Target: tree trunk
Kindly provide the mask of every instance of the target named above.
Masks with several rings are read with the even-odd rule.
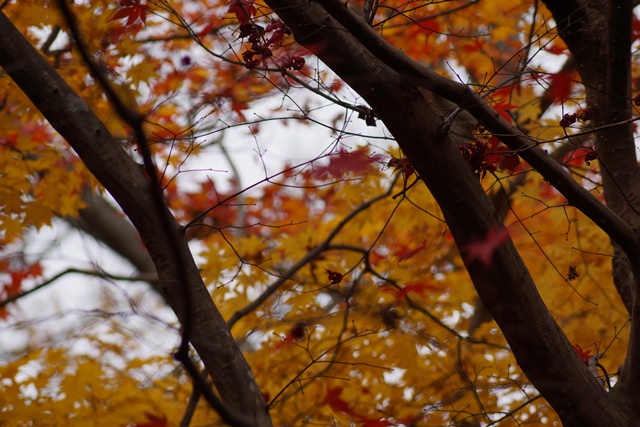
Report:
[[[292,30],[299,43],[313,47],[313,52],[366,100],[393,135],[439,204],[458,247],[463,247],[478,236],[485,236],[489,230],[501,227],[500,219],[476,178],[449,137],[447,120],[451,111],[443,111],[442,106],[447,104],[439,96],[455,102],[468,111],[513,149],[523,149],[522,156],[569,199],[621,244],[627,251],[638,250],[640,242],[633,230],[576,183],[544,153],[534,148],[498,118],[498,114],[489,109],[467,89],[434,75],[390,46],[358,17],[337,0],[318,0],[311,3],[281,0],[267,0],[267,4],[272,7]],[[544,305],[526,268],[512,244],[508,242],[495,252],[492,265],[488,268],[476,262],[466,262],[466,266],[481,299],[502,330],[525,374],[557,412],[566,426],[640,426],[640,419],[617,394],[606,393],[575,354],[569,342]]]

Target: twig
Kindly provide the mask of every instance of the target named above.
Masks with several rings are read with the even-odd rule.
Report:
[[[80,274],[98,277],[112,280],[125,281],[141,281],[153,283],[158,281],[157,275],[152,273],[140,273],[134,276],[125,276],[109,274],[101,271],[89,270],[85,270],[74,268],[68,268],[32,288],[6,298],[0,301],[0,308],[31,294],[51,284],[62,277],[68,274]]]

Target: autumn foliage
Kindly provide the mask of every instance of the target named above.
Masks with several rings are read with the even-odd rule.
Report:
[[[87,0],[71,5],[87,49],[121,100],[144,116],[144,129],[167,204],[189,243],[205,286],[250,365],[275,426],[312,425],[374,427],[401,426],[560,425],[560,418],[523,372],[500,329],[483,308],[466,268],[472,265],[490,272],[504,268],[493,256],[513,241],[550,311],[580,358],[608,389],[617,381],[628,343],[629,316],[612,283],[611,238],[519,156],[484,125],[472,122],[467,135],[457,136],[457,151],[491,200],[507,200],[498,215],[504,226],[486,227],[457,248],[449,223],[412,163],[374,112],[315,56],[327,48],[319,42],[303,48],[293,39],[293,31],[265,3],[252,0],[210,1]],[[79,267],[49,260],[49,251],[37,247],[54,230],[83,229],[99,240],[106,239],[83,222],[93,195],[111,202],[103,186],[5,73],[0,74],[0,324],[21,342],[0,357],[0,425],[95,425],[153,427],[218,424],[221,416],[195,392],[184,367],[173,358],[184,327],[156,294],[158,284],[136,265],[136,270],[96,259]],[[576,69],[557,71],[569,56],[549,11],[539,2],[484,1],[424,3],[389,0],[368,13],[373,31],[437,73],[468,82],[493,110],[553,156],[585,188],[602,200],[598,151],[591,139],[568,136],[588,133],[594,117]],[[7,1],[1,10],[84,100],[136,161],[142,162],[137,137],[88,70],[55,1]],[[40,316],[29,299],[47,290],[53,301],[65,300],[55,286],[78,275],[97,289],[99,305]],[[453,122],[465,113],[446,106],[442,115]],[[146,254],[135,234],[126,245]],[[42,323],[58,325],[56,332],[38,332]],[[72,328],[61,320],[73,310]]]

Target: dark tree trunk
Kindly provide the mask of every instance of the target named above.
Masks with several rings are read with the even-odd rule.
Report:
[[[501,227],[500,217],[449,136],[446,121],[451,111],[443,97],[465,108],[512,149],[521,149],[523,158],[610,235],[628,254],[632,264],[637,270],[640,241],[632,227],[596,200],[567,175],[548,155],[533,147],[494,112],[466,88],[435,75],[390,46],[359,18],[337,0],[318,0],[312,3],[282,0],[267,0],[267,4],[272,7],[292,30],[298,42],[313,47],[316,54],[366,100],[393,135],[439,204],[458,247],[464,246],[475,236],[485,235],[489,229]],[[467,262],[466,266],[483,303],[501,328],[525,374],[557,412],[566,426],[640,426],[640,418],[628,404],[625,393],[607,393],[579,360],[569,342],[544,305],[526,268],[512,244],[508,242],[495,252],[493,266],[486,268],[476,262]]]

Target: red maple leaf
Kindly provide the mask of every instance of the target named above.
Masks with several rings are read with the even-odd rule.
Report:
[[[592,357],[591,352],[591,350],[583,350],[580,345],[576,344],[573,345],[574,350],[578,355],[583,362],[588,362],[591,357]]]
[[[397,256],[398,260],[398,261],[402,261],[410,259],[418,253],[426,249],[426,241],[423,240],[423,243],[419,246],[413,249],[409,249],[405,248],[395,254]]]
[[[421,282],[412,282],[405,284],[405,286],[398,288],[391,286],[385,286],[382,290],[384,292],[388,292],[393,293],[396,297],[398,301],[404,300],[407,296],[409,292],[413,292],[418,294],[423,297],[426,297],[428,292],[437,289],[432,285],[427,283]]]
[[[485,153],[486,158],[485,161],[489,166],[495,169],[505,170],[505,169],[512,173],[516,172],[520,166],[520,160],[517,155],[510,151],[508,147],[501,145],[499,139],[494,136],[490,140],[489,144],[486,148]]]
[[[286,333],[284,340],[274,347],[273,352],[277,352],[284,347],[294,342],[303,338],[305,333],[306,327],[306,323],[302,321],[295,323],[295,325]]]
[[[493,106],[494,110],[501,116],[510,123],[513,123],[513,119],[507,111],[510,110],[514,109],[519,108],[518,106],[509,104],[504,100],[501,100]]]
[[[461,249],[461,253],[464,259],[469,263],[475,260],[479,261],[486,267],[491,267],[494,252],[509,239],[509,233],[507,229],[503,227],[500,228],[490,228],[487,233],[484,239],[466,244]]]
[[[257,10],[255,6],[253,0],[231,0],[231,3],[226,13],[234,13],[240,24],[248,24],[252,16],[254,16],[257,14]]]
[[[327,404],[335,411],[339,412],[360,418],[359,414],[357,414],[341,396],[344,387],[337,386],[328,388],[326,397],[323,401],[323,403]]]
[[[348,173],[360,175],[377,172],[377,169],[372,165],[381,161],[382,156],[378,155],[366,155],[366,148],[361,148],[352,152],[348,152],[342,149],[336,153],[330,155],[330,162],[326,165],[314,166],[314,170],[313,175],[319,179],[323,179],[327,177],[342,178]]]
[[[109,20],[109,22],[120,19],[127,18],[127,21],[124,26],[128,27],[132,25],[139,19],[144,24],[146,24],[146,14],[150,7],[146,5],[138,3],[138,0],[120,0],[121,9]]]
[[[148,412],[145,412],[145,416],[149,422],[137,423],[132,426],[134,427],[167,427],[167,420],[166,415],[158,416]]]
[[[573,82],[574,70],[564,71],[551,75],[548,88],[543,97],[544,100],[557,104],[564,102],[570,94]]]
[[[343,280],[343,276],[341,273],[337,272],[327,269],[325,269],[326,273],[328,274],[328,278],[331,284],[339,284]]]

